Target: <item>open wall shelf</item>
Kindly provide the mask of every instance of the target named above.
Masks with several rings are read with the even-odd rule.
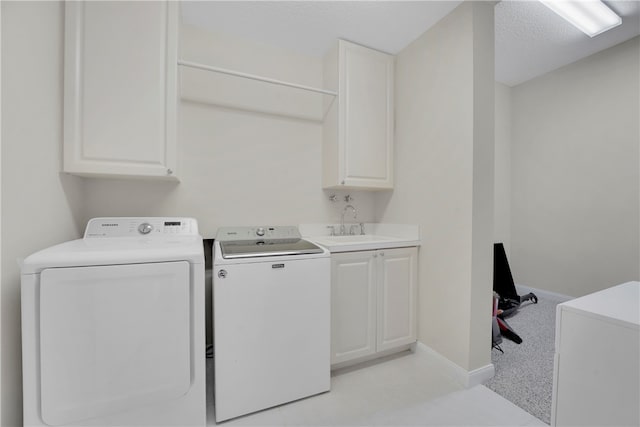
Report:
[[[322,122],[330,106],[338,94],[334,91],[328,90],[241,72],[179,59],[181,96],[183,100],[260,113],[289,117],[306,120]]]

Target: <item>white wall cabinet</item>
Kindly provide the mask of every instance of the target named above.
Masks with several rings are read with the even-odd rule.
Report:
[[[583,425],[612,426],[640,426],[640,282],[629,282],[557,305],[553,392],[551,426],[579,426]]]
[[[327,112],[323,126],[323,188],[393,189],[394,80],[395,58],[396,57],[339,39],[338,44],[324,57],[324,86],[338,91],[337,100],[325,98],[325,105]]]
[[[417,247],[369,251],[337,253],[331,255],[332,293],[332,351],[331,364],[335,365],[373,355],[416,342]]]
[[[92,176],[123,176],[177,179],[176,113],[177,107],[177,48],[179,3],[175,2],[65,2],[64,172]]]

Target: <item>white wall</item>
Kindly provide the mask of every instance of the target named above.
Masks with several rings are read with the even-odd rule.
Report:
[[[20,279],[17,261],[42,248],[80,236],[77,220],[80,216],[81,179],[60,175],[62,130],[62,109],[63,5],[58,2],[1,2],[2,16],[2,152],[1,156],[2,236],[1,300],[2,304],[2,363],[1,426],[21,426],[22,415],[21,394]]]
[[[313,119],[293,118],[283,114],[316,112],[314,104],[322,115],[322,99],[289,92],[272,92],[274,97],[254,96],[255,86],[243,87],[232,81],[239,98],[218,99],[225,107],[202,102],[182,101],[180,105],[179,137],[183,148],[181,184],[130,180],[84,179],[61,174],[63,51],[64,6],[57,2],[2,2],[2,205],[2,426],[21,425],[20,301],[18,260],[44,247],[78,237],[88,219],[95,216],[158,215],[180,215],[197,217],[204,237],[213,237],[219,225],[280,224],[338,221],[344,202],[330,203],[327,196],[336,193],[340,199],[347,193],[354,197],[352,204],[358,208],[358,221],[373,222],[373,192],[324,192],[321,188],[321,115]],[[257,44],[183,27],[181,38],[184,58],[238,70],[320,87],[322,80],[322,65],[319,58],[305,57]],[[258,105],[254,112],[242,108],[266,97],[273,101]],[[202,76],[184,74],[186,87]],[[204,90],[215,89],[205,76]],[[242,100],[245,104],[233,105],[236,99]],[[283,103],[288,109],[279,111]]]
[[[511,234],[511,118],[511,88],[496,81],[495,88],[495,191],[494,196],[495,200],[494,223],[494,242],[503,242],[508,259],[510,260]]]
[[[511,264],[515,281],[521,284],[572,296],[579,296],[627,281],[640,279],[640,224],[639,176],[640,114],[640,38],[636,38],[513,88],[512,159],[512,205]]]
[[[183,150],[181,173],[182,181],[178,184],[150,182],[88,179],[85,188],[85,219],[102,215],[181,215],[197,217],[204,237],[214,237],[217,227],[227,225],[272,224],[280,225],[316,222],[339,221],[339,214],[345,203],[331,203],[328,199],[330,192],[321,190],[321,118],[322,96],[288,88],[282,89],[233,77],[224,78],[212,73],[181,68],[183,89],[191,99],[199,98],[199,103],[184,99],[180,103],[179,140]],[[181,30],[181,58],[189,60],[316,87],[322,87],[322,59],[294,54],[276,48],[184,26]],[[353,204],[358,210],[358,220],[373,221],[373,193],[352,191]],[[316,106],[318,114],[315,120],[295,118],[284,114],[313,112]]]
[[[487,315],[491,306],[491,269],[493,234],[493,35],[493,4],[470,2],[460,6],[402,51],[396,59],[396,167],[395,188],[392,194],[377,196],[377,219],[382,222],[416,223],[421,225],[423,242],[419,262],[419,339],[464,369],[471,370],[490,364],[490,319]]]

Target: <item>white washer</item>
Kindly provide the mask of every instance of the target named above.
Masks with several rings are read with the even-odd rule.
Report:
[[[202,240],[195,220],[188,218],[96,218],[89,221],[83,239],[67,242],[38,252],[25,259],[22,268],[22,317],[24,426],[205,426],[206,420],[204,261]]]
[[[218,229],[214,246],[213,295],[214,305],[215,418],[218,422],[330,390],[330,260],[328,251],[300,238],[297,227],[235,227]]]

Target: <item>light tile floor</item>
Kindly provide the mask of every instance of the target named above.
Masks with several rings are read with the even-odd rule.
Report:
[[[224,426],[421,426],[545,426],[547,425],[482,385],[465,390],[444,374],[437,363],[421,353],[405,352],[398,356],[355,368],[344,369],[333,374],[330,392],[220,423]],[[209,390],[209,402],[208,415],[209,425],[215,425],[211,390]]]

